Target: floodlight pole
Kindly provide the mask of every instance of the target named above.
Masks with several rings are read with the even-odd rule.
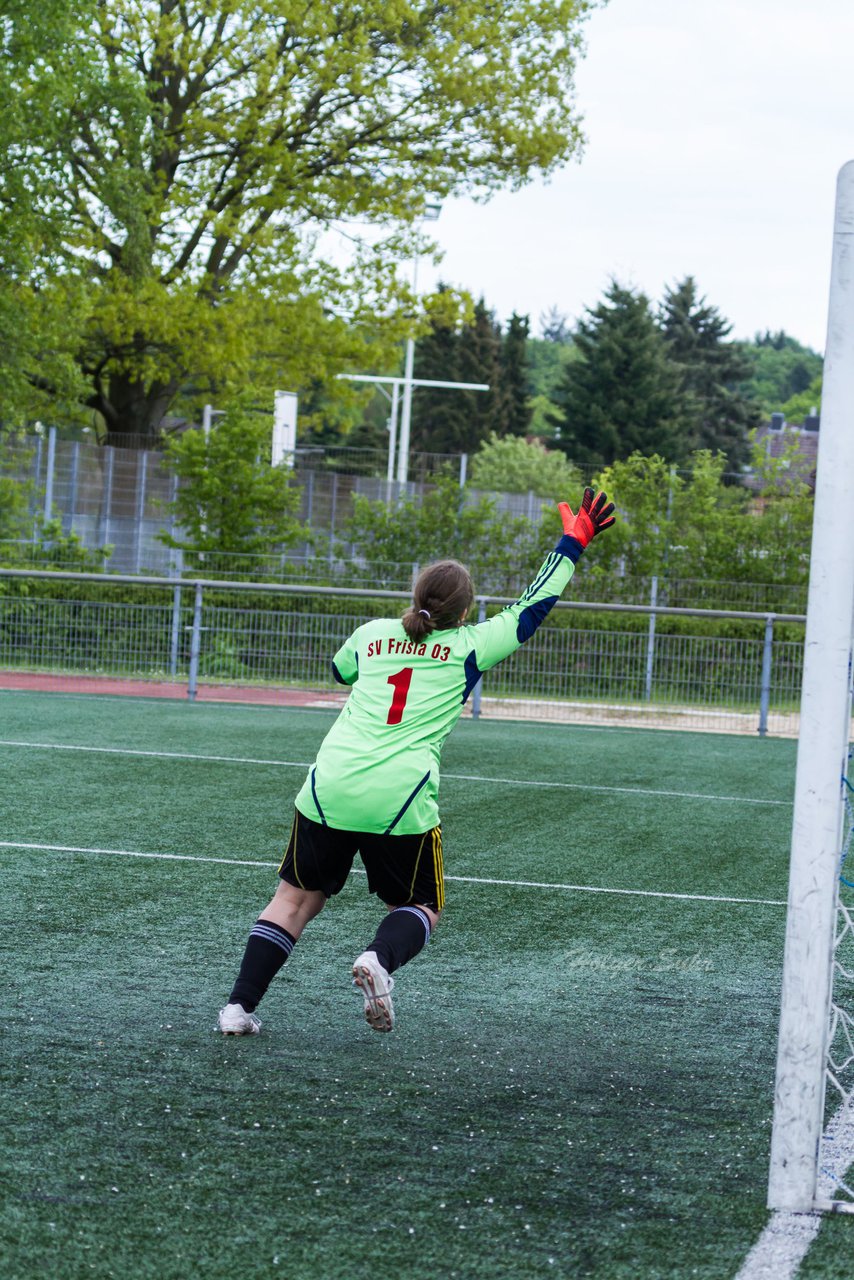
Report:
[[[854,502],[851,495],[854,476],[854,163],[842,167],[838,179],[819,447],[818,453],[791,852],[789,890],[768,1195],[769,1208],[805,1213],[815,1209],[819,1151],[823,1126],[836,904],[843,818],[843,787],[851,717],[850,672],[854,610]]]
[[[410,337],[406,340],[401,421],[400,444],[397,463],[397,479],[399,483],[405,484],[408,478],[408,469],[410,445],[412,392],[413,388],[414,354],[414,339]]]
[[[400,439],[397,468],[397,482],[403,484],[407,483],[411,429],[411,416],[414,364],[414,339],[412,335],[406,339]],[[438,219],[441,211],[441,205],[436,203],[426,203],[422,213],[423,220],[432,221]],[[413,295],[417,298],[419,256],[416,252],[413,269]]]
[[[390,410],[389,445],[387,472],[387,481],[389,485],[394,479],[394,465],[397,442],[397,429],[399,398],[399,383],[396,379],[393,384]]]

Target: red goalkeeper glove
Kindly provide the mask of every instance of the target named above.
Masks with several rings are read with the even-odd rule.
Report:
[[[594,490],[588,486],[584,491],[581,507],[576,516],[567,502],[557,504],[565,534],[579,542],[582,548],[586,547],[595,535],[615,523],[614,504],[608,502],[607,495],[601,491],[594,497]]]

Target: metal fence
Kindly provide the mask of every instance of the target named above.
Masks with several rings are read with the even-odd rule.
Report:
[[[98,551],[109,547],[103,566],[120,573],[171,573],[181,559],[162,542],[162,534],[181,535],[172,512],[178,483],[159,450],[96,445],[95,441],[60,438],[54,427],[22,439],[1,439],[3,472],[26,487],[29,505],[32,545],[46,521],[58,519],[65,534],[75,533],[85,548]],[[319,536],[328,550],[320,558],[310,540],[288,553],[288,561],[333,562],[348,551],[345,528],[353,513],[355,496],[396,503],[402,495],[421,497],[443,468],[464,479],[467,455],[412,454],[408,482],[402,483],[385,479],[385,455],[376,450],[308,447],[298,449],[292,457],[294,480],[302,495],[298,518],[314,538]],[[531,493],[494,495],[501,511],[538,519],[543,507],[553,505]],[[465,500],[475,502],[481,494],[469,488]]]
[[[172,685],[175,695],[203,696],[215,686],[257,690],[314,690],[338,697],[330,678],[330,657],[356,626],[372,617],[400,615],[409,593],[256,583],[54,573],[0,569],[0,686],[44,684],[43,677],[62,677],[68,689],[85,677],[106,691],[122,688],[110,682],[131,680]],[[484,677],[471,700],[472,715],[707,729],[765,734],[796,734],[802,658],[801,616],[573,602],[560,602],[533,640]],[[662,619],[693,619],[705,635],[663,632]],[[708,635],[712,620],[739,624],[745,635]],[[509,600],[481,595],[477,600],[480,619]],[[612,622],[643,629],[606,629],[605,618]],[[787,638],[779,638],[780,624],[786,624]]]
[[[44,567],[45,549],[37,535],[48,518],[59,518],[64,534],[74,533],[89,551],[112,548],[101,564],[106,572],[125,573],[334,584],[356,587],[378,585],[391,590],[408,590],[416,567],[412,561],[361,564],[345,536],[356,496],[394,504],[403,493],[417,500],[425,495],[438,468],[449,466],[465,473],[465,455],[413,454],[413,479],[404,486],[385,480],[385,455],[373,449],[311,448],[297,450],[294,475],[301,492],[300,519],[320,544],[305,543],[284,553],[266,555],[210,552],[186,557],[162,544],[161,533],[179,534],[171,512],[177,485],[158,451],[97,445],[85,440],[60,439],[54,428],[22,440],[3,439],[0,467],[27,488],[32,529],[28,541],[0,543],[0,561]],[[615,572],[605,577],[592,562],[583,560],[576,571],[572,593],[577,600],[603,599],[622,604],[655,604],[698,609],[713,607],[760,612],[803,613],[806,606],[806,585],[688,579],[669,572],[667,578],[634,577]],[[501,512],[537,521],[554,504],[533,494],[490,494]],[[530,566],[522,563],[501,582],[479,584],[486,591],[511,592],[525,588]],[[58,570],[81,567],[50,552],[50,566]],[[482,492],[466,487],[466,501],[477,502]]]

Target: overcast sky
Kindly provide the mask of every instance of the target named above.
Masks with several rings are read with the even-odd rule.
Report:
[[[513,194],[503,193],[484,206],[465,201],[449,202],[431,229],[446,255],[438,270],[422,262],[420,281],[425,288],[440,278],[483,296],[503,322],[514,310],[529,315],[536,334],[540,313],[555,305],[573,320],[599,300],[612,275],[658,299],[667,285],[693,274],[703,295],[733,323],[733,337],[751,338],[759,330],[780,328],[819,351],[824,349],[836,175],[843,162],[854,157],[854,0],[613,0],[587,23],[587,54],[577,70],[577,101],[585,121],[586,153],[550,179]]]

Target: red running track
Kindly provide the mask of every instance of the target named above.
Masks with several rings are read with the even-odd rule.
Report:
[[[138,696],[187,700],[186,684],[73,675],[58,675],[0,671],[0,690],[19,690]],[[258,704],[291,707],[341,707],[346,699],[346,695],[331,691],[241,686],[199,684],[195,701]]]

